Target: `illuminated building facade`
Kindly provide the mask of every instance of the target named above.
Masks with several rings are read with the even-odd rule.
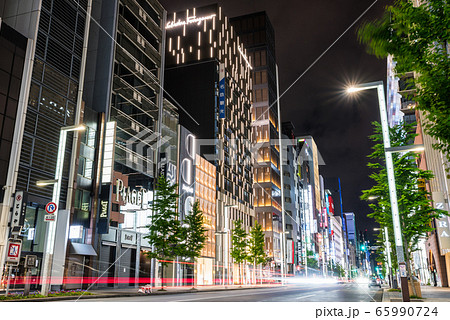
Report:
[[[282,232],[281,209],[280,160],[278,142],[279,135],[277,106],[276,101],[276,73],[275,36],[273,27],[265,11],[231,18],[230,20],[235,29],[237,34],[241,39],[252,61],[253,100],[252,109],[252,132],[253,140],[258,146],[254,167],[254,179],[255,211],[258,221],[262,226],[265,233],[265,246],[267,255],[272,258],[278,270],[281,262],[281,250],[280,233]]]
[[[255,217],[253,203],[253,181],[251,144],[251,103],[252,99],[251,80],[251,61],[228,19],[223,13],[221,7],[215,4],[199,8],[188,9],[184,11],[168,14],[166,26],[166,56],[165,89],[170,95],[169,99],[178,107],[180,123],[196,136],[198,154],[213,164],[216,169],[216,228],[220,230],[233,225],[232,221],[242,220],[247,229],[254,225]],[[220,278],[220,274],[231,273],[225,263],[224,254],[217,254],[224,251],[224,237],[216,237],[216,262],[215,279]]]
[[[299,176],[300,208],[300,215],[302,246],[302,251],[303,263],[306,264],[306,260],[307,252],[310,251],[318,257],[324,257],[320,255],[323,248],[323,223],[321,227],[320,222],[323,215],[320,178],[319,171],[319,165],[323,165],[324,163],[312,136],[305,136],[295,138],[296,144],[296,152],[297,174]]]
[[[215,234],[216,230],[216,167],[205,159],[196,154],[195,166],[196,170],[195,179],[196,183],[195,190],[195,199],[199,201],[200,209],[202,211],[204,218],[204,225],[207,237],[205,246],[202,250],[196,264],[197,269],[196,271],[197,285],[209,285],[214,284],[214,266],[216,254]]]

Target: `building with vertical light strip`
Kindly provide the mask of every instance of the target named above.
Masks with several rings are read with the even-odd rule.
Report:
[[[180,123],[197,137],[198,154],[216,167],[216,227],[218,232],[228,232],[226,236],[219,236],[216,232],[216,262],[215,279],[219,278],[225,274],[232,274],[231,265],[225,265],[225,250],[230,234],[226,226],[232,226],[232,221],[242,220],[247,229],[254,225],[255,217],[253,203],[253,180],[251,146],[251,124],[250,111],[252,98],[251,83],[251,61],[233,27],[218,4],[168,14],[166,29],[167,35],[165,81],[165,89],[174,105],[178,107]]]
[[[96,237],[94,247],[98,254],[96,267],[101,275],[99,286],[133,286],[150,283],[150,261],[144,254],[151,249],[144,236],[148,231],[147,226],[150,222],[151,211],[149,203],[152,199],[157,170],[163,170],[166,175],[176,180],[176,174],[173,169],[177,165],[178,121],[177,108],[167,101],[162,100],[161,91],[161,80],[163,72],[163,33],[164,9],[157,0],[102,0],[95,3],[93,18],[98,23],[93,23],[88,51],[88,74],[84,98],[86,103],[97,111],[105,114],[105,120],[109,126],[113,122],[113,136],[106,134],[104,149],[100,151],[102,174],[98,181],[98,202],[103,205],[97,205]],[[155,154],[159,131],[166,138],[161,147],[160,155]],[[158,158],[165,168],[155,166]]]
[[[258,12],[229,19],[247,50],[252,62],[253,101],[252,108],[252,132],[253,140],[258,147],[254,168],[254,177],[255,211],[258,221],[262,226],[265,233],[265,247],[267,255],[272,259],[274,268],[280,271],[281,255],[281,233],[283,229],[281,215],[280,159],[278,141],[279,134],[278,121],[278,114],[276,100],[276,76],[275,67],[276,63],[274,30],[266,12]]]

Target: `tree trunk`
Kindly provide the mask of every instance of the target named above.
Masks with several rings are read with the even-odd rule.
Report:
[[[412,290],[412,294],[417,297],[418,296],[417,293],[414,283],[413,278],[413,274],[411,268],[411,262],[410,257],[411,257],[409,248],[408,247],[404,247],[406,248],[406,258],[407,256],[406,262],[408,273],[410,276],[410,282]],[[411,293],[410,294],[411,296]]]
[[[256,260],[254,260],[253,267],[253,279],[252,283],[256,284],[255,285],[257,284],[256,271]]]
[[[165,266],[163,262],[161,265],[161,290],[164,290],[164,268]]]

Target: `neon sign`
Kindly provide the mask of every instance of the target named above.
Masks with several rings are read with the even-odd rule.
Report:
[[[198,26],[199,25],[204,21],[213,19],[216,15],[217,14],[212,14],[210,15],[201,17],[191,16],[187,16],[187,17],[185,21],[181,21],[180,19],[176,21],[169,21],[166,25],[166,29],[169,29],[178,27],[190,24],[194,24],[195,22]]]

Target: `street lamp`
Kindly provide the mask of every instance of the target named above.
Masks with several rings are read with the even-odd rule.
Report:
[[[403,301],[410,302],[405,261],[400,220],[398,207],[393,162],[391,152],[387,151],[391,146],[390,144],[389,129],[387,118],[384,90],[384,86],[382,81],[378,81],[376,82],[366,83],[351,87],[347,89],[348,94],[364,90],[373,89],[377,89],[379,107],[385,153],[390,199],[393,223],[395,243],[396,247],[398,264],[399,264],[403,297]]]
[[[56,223],[58,216],[56,213],[59,211],[59,203],[60,199],[62,174],[64,163],[65,148],[66,144],[67,132],[74,131],[81,131],[85,130],[85,125],[74,125],[74,126],[61,127],[55,174],[55,179],[51,180],[43,180],[35,182],[38,186],[53,185],[53,191],[52,200],[56,205],[58,209],[55,213],[55,220],[49,222],[46,233],[46,237],[43,257],[41,283],[41,295],[47,296],[50,288],[52,264],[54,250],[56,230]]]

